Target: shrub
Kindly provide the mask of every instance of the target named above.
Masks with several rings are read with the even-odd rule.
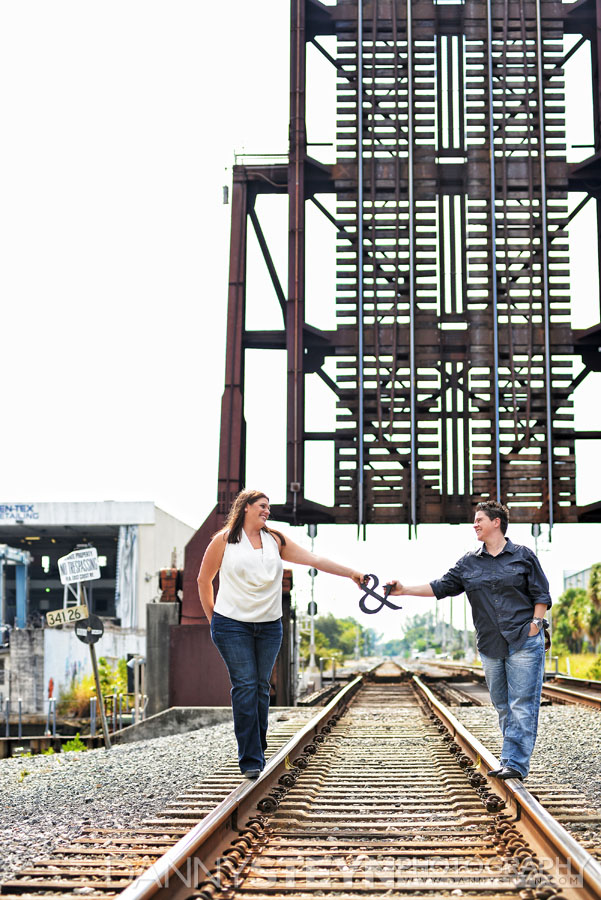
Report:
[[[89,715],[91,697],[96,695],[96,688],[93,675],[84,675],[81,679],[74,679],[68,689],[61,690],[57,705],[57,712],[62,715],[70,715],[76,717],[84,717]],[[120,659],[116,668],[111,667],[104,656],[98,659],[99,679],[102,693],[104,697],[117,693],[127,693],[127,667],[125,659]]]
[[[590,668],[587,670],[586,677],[597,680],[601,680],[601,655],[597,657],[597,658]]]
[[[93,675],[86,675],[79,679],[74,679],[70,687],[65,690],[61,690],[57,705],[57,712],[62,715],[69,715],[77,717],[81,717],[89,715],[90,699],[96,692]]]
[[[103,696],[127,692],[127,665],[125,659],[119,659],[116,668],[112,668],[104,657],[98,658],[99,679]]]
[[[75,736],[75,737],[66,742],[62,745],[61,752],[78,751],[76,752],[88,750],[86,746],[80,738],[80,734],[78,731]]]

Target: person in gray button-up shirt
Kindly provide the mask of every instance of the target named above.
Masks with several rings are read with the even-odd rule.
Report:
[[[544,645],[543,616],[552,603],[547,579],[535,554],[529,548],[515,544],[506,537],[509,515],[506,507],[491,500],[477,504],[474,522],[475,533],[482,545],[478,550],[466,554],[445,575],[426,584],[407,587],[394,579],[391,595],[409,595],[441,598],[466,593],[471,606],[479,650],[491,699],[498,713],[503,739],[500,768],[489,772],[492,777],[523,779],[528,774],[530,759],[536,739],[544,666]]]

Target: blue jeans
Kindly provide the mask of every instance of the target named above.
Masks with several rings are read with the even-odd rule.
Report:
[[[230,679],[234,728],[238,746],[238,757],[241,771],[264,768],[270,694],[270,678],[281,643],[283,630],[281,619],[269,622],[246,622],[235,620],[214,612],[211,624],[211,637],[226,665]]]
[[[491,699],[498,713],[503,742],[500,762],[520,772],[524,778],[528,775],[530,760],[536,741],[545,656],[543,628],[539,633],[528,638],[522,648],[512,651],[507,658],[491,658],[480,654]]]

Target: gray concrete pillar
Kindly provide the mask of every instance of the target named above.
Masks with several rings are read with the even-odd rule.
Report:
[[[169,707],[169,668],[170,626],[179,624],[180,612],[180,602],[159,602],[146,605],[146,690],[148,697],[147,715],[153,715]]]

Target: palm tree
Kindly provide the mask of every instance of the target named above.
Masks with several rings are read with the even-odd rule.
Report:
[[[572,635],[573,647],[571,648],[573,653],[578,653],[582,652],[582,645],[587,633],[588,619],[587,598],[585,590],[580,590],[577,595],[573,600],[569,608],[568,619]]]
[[[585,590],[581,588],[568,588],[560,597],[553,608],[553,630],[554,652],[561,652],[576,653],[580,652],[582,641],[586,631],[586,619],[587,597]]]
[[[590,604],[590,608],[587,623],[589,636],[596,652],[599,653],[599,645],[601,642],[601,563],[596,563],[591,567],[591,571],[587,593]]]

